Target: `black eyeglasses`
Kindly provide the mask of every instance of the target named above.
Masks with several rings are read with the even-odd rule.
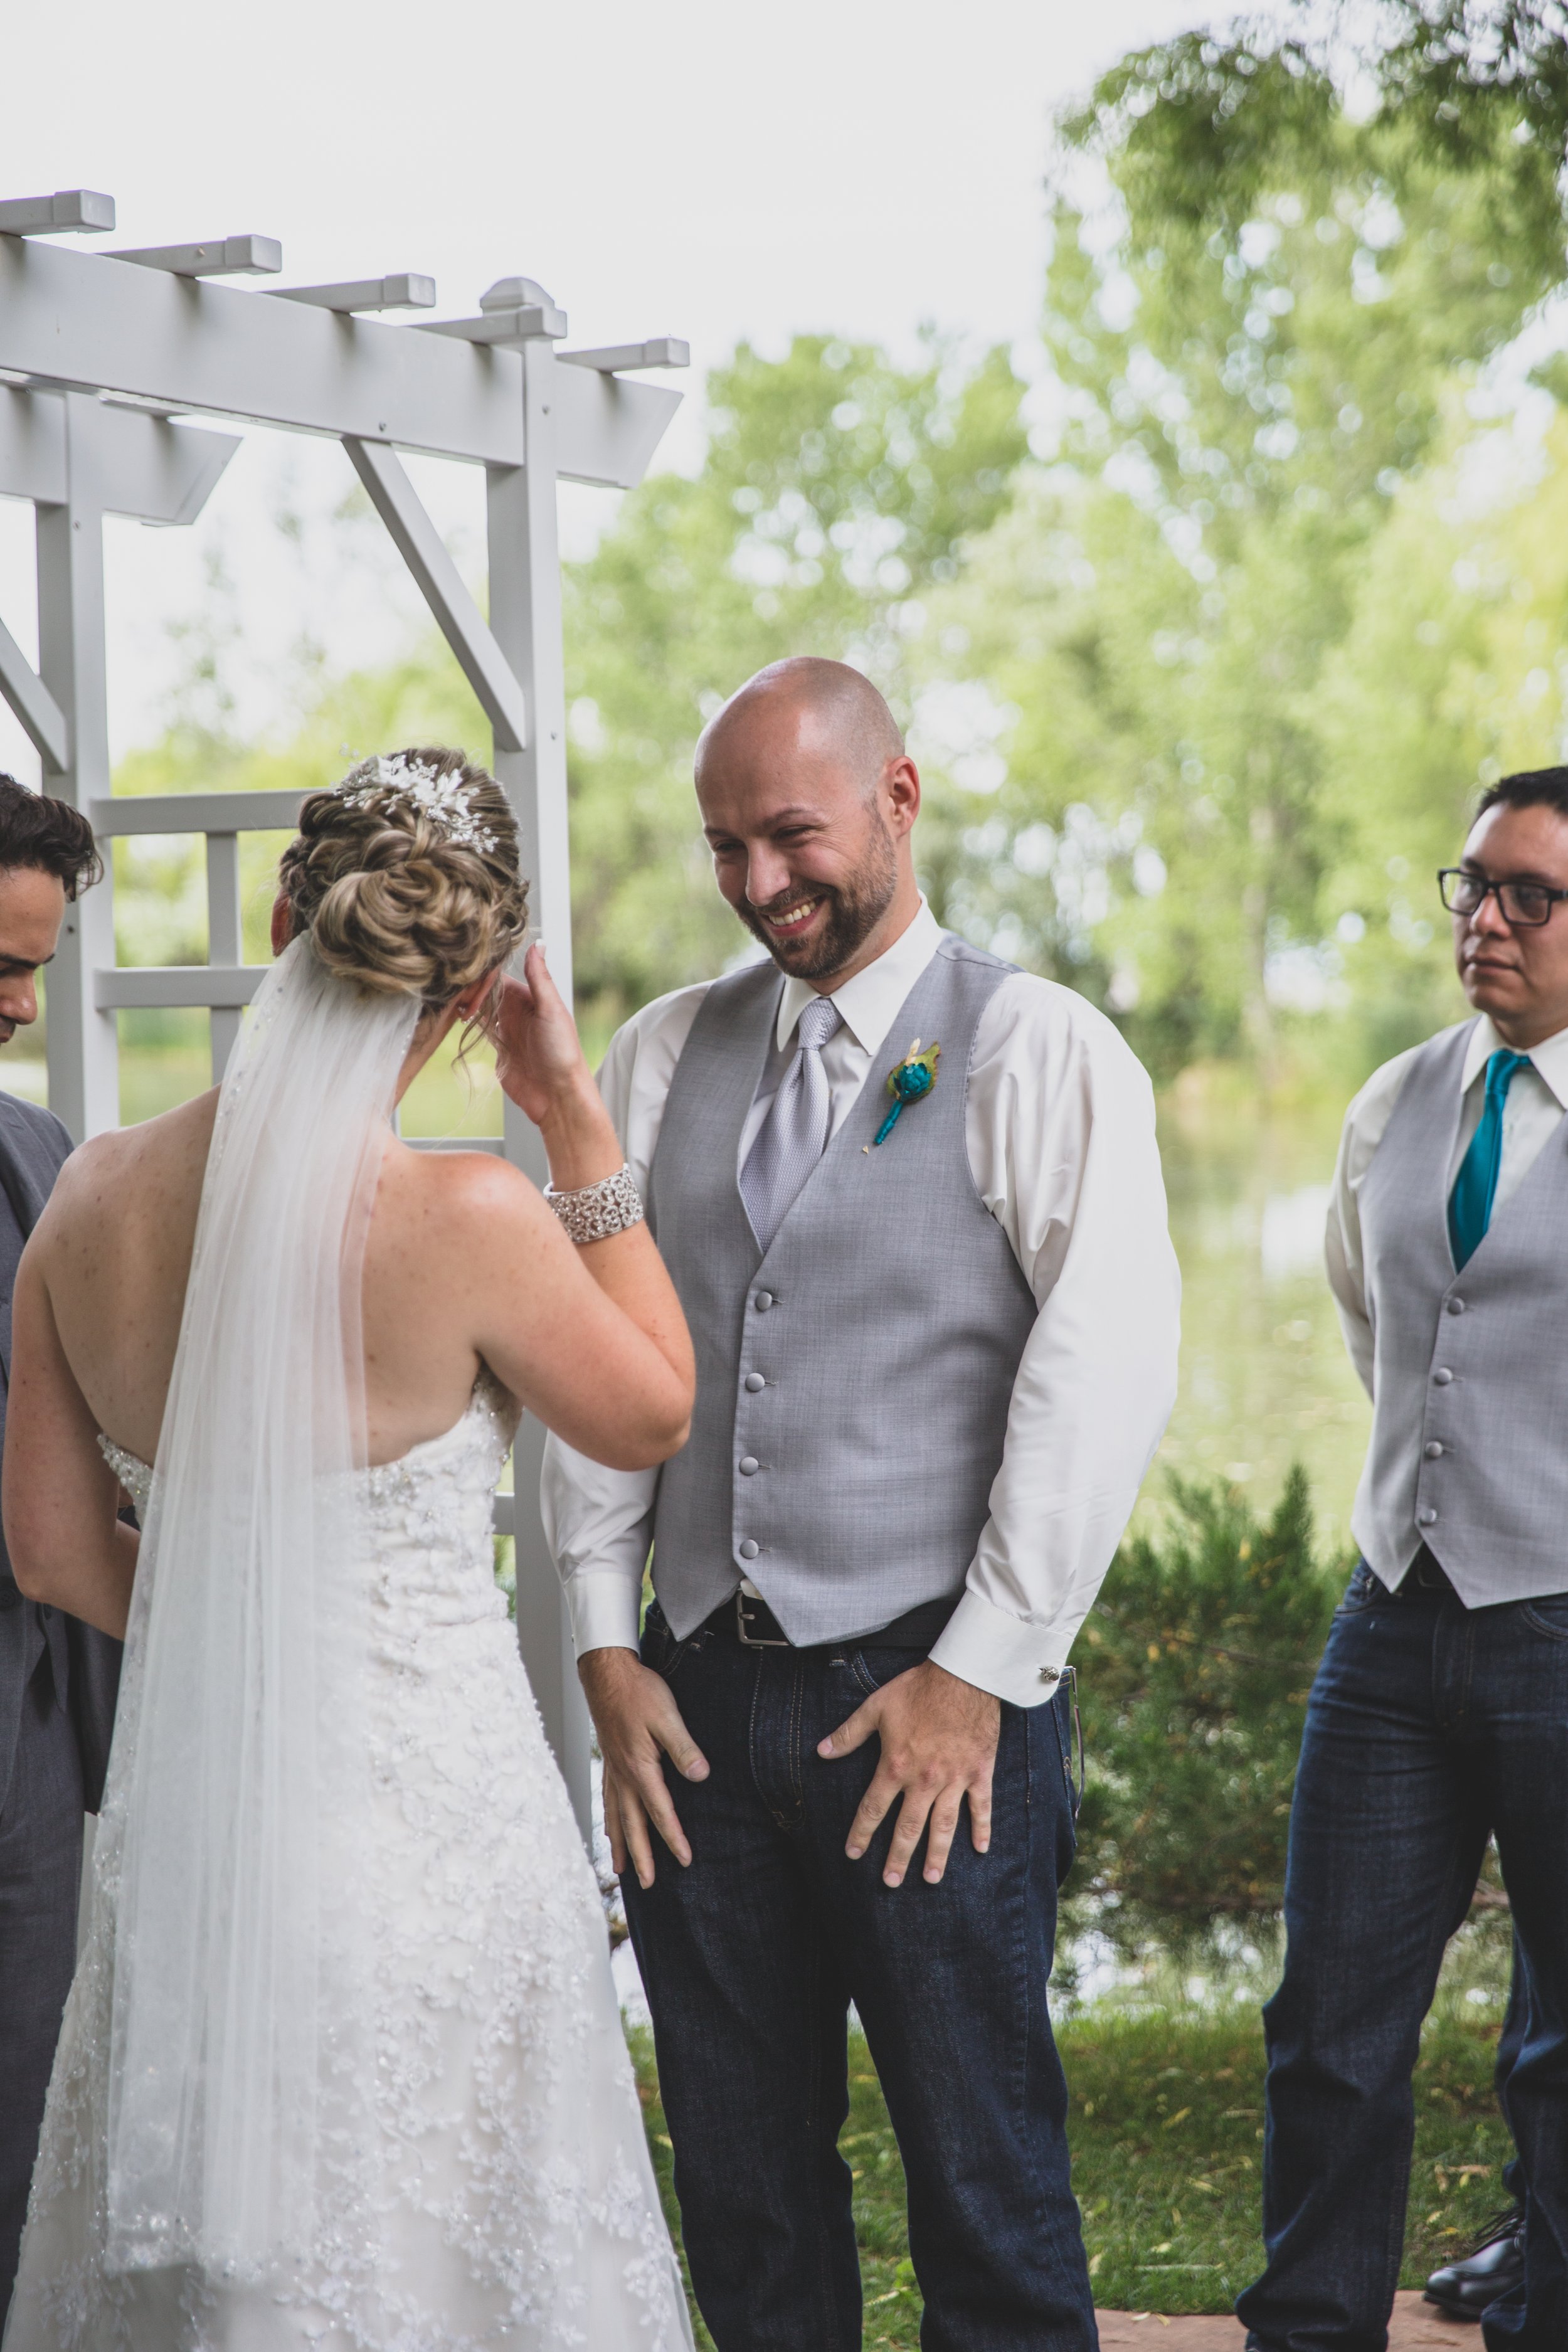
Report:
[[[1539,927],[1548,922],[1555,904],[1568,899],[1568,890],[1531,880],[1515,879],[1492,880],[1465,868],[1441,869],[1436,877],[1445,909],[1463,917],[1474,916],[1489,895],[1495,895],[1503,920],[1515,927]]]

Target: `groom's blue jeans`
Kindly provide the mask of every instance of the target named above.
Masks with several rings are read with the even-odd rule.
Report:
[[[1563,2352],[1568,2332],[1568,1596],[1466,1611],[1426,1552],[1393,1596],[1363,1563],[1340,1606],[1312,1691],[1292,1810],[1285,1903],[1288,1950],[1282,1984],[1265,2011],[1269,2061],[1264,2190],[1267,2271],[1237,2305],[1260,2352],[1382,2352],[1401,2259],[1414,2131],[1412,2073],[1447,1940],[1467,1916],[1489,1834],[1495,1834],[1529,1980],[1528,2021],[1507,2082],[1507,2110],[1529,2186],[1525,2294],[1489,2311],[1482,2326],[1488,2352]]]
[[[844,1853],[851,1819],[877,1765],[878,1742],[829,1764],[815,1749],[876,1688],[920,1662],[923,1651],[858,1646],[750,1650],[711,1622],[678,1644],[655,1604],[644,1632],[643,1660],[667,1677],[711,1772],[705,1783],[668,1777],[694,1857],[683,1871],[657,1841],[654,1886],[624,1881],[628,1921],[651,2010],[685,2242],[699,2304],[720,2352],[858,2352],[862,2298],[851,2210],[851,2168],[836,2147],[847,2110],[847,2016],[852,2000],[863,2021],[905,2166],[911,2255],[925,2304],[925,2352],[1091,2352],[1096,2328],[1065,2135],[1067,2094],[1046,2008],[1059,1885],[1073,1855],[1067,1695],[1031,1711],[1003,1705],[990,1853],[973,1853],[965,1812],[942,1883],[927,1886],[916,1863],[897,1890],[881,1883],[892,1817],[858,1864]]]

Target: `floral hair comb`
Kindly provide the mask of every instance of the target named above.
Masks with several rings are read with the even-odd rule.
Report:
[[[364,763],[331,790],[346,807],[363,807],[380,794],[391,792],[433,820],[452,843],[483,855],[497,847],[496,837],[474,805],[470,788],[459,772],[442,773],[435,764],[401,753],[391,756],[379,756]]]

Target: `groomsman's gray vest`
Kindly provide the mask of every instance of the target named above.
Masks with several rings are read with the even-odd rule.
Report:
[[[763,1255],[751,1227],[736,1182],[742,1134],[773,1040],[783,980],[772,966],[752,966],[716,982],[706,994],[671,1083],[649,1181],[648,1217],[682,1301],[698,1355],[698,1391],[690,1440],[661,1473],[655,1517],[654,1585],[674,1633],[683,1637],[750,1577],[798,1645],[874,1632],[915,1605],[959,1593],[986,1518],[1019,1360],[1037,1308],[1006,1238],[974,1189],[965,1143],[966,1076],[980,1014],[1011,968],[946,934],[894,1021],[858,1097]],[[916,1038],[942,1046],[934,1090],[904,1111],[883,1146],[868,1149],[890,1106],[885,1077]]]
[[[1396,1587],[1424,1539],[1468,1607],[1487,1605],[1568,1591],[1568,1119],[1556,1129],[1463,1269],[1454,1268],[1447,1226],[1448,1178],[1461,1108],[1460,1083],[1472,1023],[1441,1034],[1418,1051],[1360,1190],[1365,1292],[1375,1347],[1373,1430],[1352,1523],[1355,1538],[1384,1582]]]

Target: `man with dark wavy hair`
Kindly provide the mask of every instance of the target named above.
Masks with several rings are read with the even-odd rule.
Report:
[[[52,2058],[74,1963],[85,1812],[99,1806],[121,1662],[119,1643],[18,1591],[0,1534],[0,2325],[9,2301]],[[88,820],[66,803],[37,794],[0,773],[0,1047],[37,1018],[37,976],[55,953],[67,907],[100,877],[101,866]],[[10,1371],[12,1294],[22,1250],[74,1142],[51,1112],[0,1090],[0,1447]]]

